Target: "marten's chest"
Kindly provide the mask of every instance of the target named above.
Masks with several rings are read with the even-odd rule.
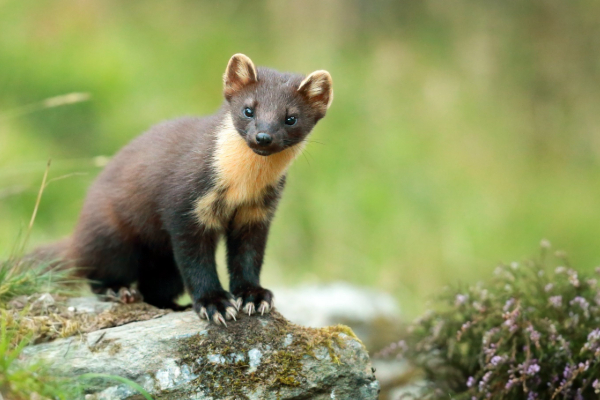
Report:
[[[215,173],[213,188],[197,200],[195,210],[198,221],[203,225],[210,228],[224,228],[233,217],[236,224],[259,222],[269,217],[270,210],[265,202],[265,196],[269,190],[276,186],[285,173],[293,160],[301,149],[295,148],[289,148],[275,154],[265,157],[254,153],[228,120],[217,134],[217,140],[212,162]]]

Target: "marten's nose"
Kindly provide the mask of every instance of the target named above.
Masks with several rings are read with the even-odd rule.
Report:
[[[261,146],[267,146],[272,143],[273,139],[272,138],[269,134],[262,132],[261,132],[257,134],[256,139],[257,144]]]

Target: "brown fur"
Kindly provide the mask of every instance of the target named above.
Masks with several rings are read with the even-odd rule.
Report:
[[[298,91],[304,92],[310,101],[317,107],[324,112],[329,108],[333,100],[333,85],[331,76],[327,71],[319,70],[312,73],[303,80],[298,87]]]

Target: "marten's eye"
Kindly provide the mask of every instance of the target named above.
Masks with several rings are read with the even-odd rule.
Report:
[[[285,119],[285,124],[289,126],[292,126],[296,124],[297,122],[297,118],[294,116],[290,116]]]
[[[245,107],[243,111],[243,115],[248,118],[253,118],[254,116],[254,110],[249,107]]]

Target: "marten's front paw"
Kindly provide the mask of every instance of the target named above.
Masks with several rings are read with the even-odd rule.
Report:
[[[226,320],[236,319],[237,313],[239,309],[236,302],[231,294],[225,291],[220,291],[218,292],[213,292],[203,296],[194,302],[194,309],[201,319],[205,319],[213,322],[218,325],[222,324],[227,327]]]
[[[247,288],[240,290],[234,292],[238,306],[238,308],[242,308],[243,312],[249,315],[251,315],[257,312],[263,315],[270,312],[273,307],[273,295],[270,290],[259,287],[254,287],[252,288]]]

